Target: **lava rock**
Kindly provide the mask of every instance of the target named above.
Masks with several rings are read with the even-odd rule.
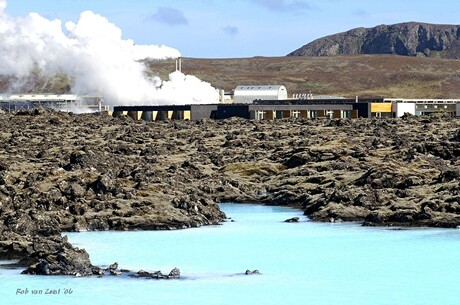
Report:
[[[294,218],[287,219],[283,222],[290,223],[296,223],[300,221],[300,218],[298,217],[292,217]]]

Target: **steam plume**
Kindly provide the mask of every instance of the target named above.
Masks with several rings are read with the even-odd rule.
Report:
[[[193,76],[187,76],[178,71],[171,74],[169,81],[162,81],[159,77],[147,78],[144,64],[138,60],[145,59],[154,59],[177,58],[181,53],[177,50],[166,46],[148,45],[137,45],[131,40],[123,40],[121,29],[104,17],[90,11],[82,12],[77,23],[67,22],[63,25],[61,20],[49,20],[36,13],[30,13],[24,17],[11,17],[5,11],[8,0],[0,0],[0,74],[15,77],[20,80],[28,76],[36,69],[46,74],[66,73],[72,80],[72,93],[83,95],[102,95],[110,104],[125,105],[131,104],[214,103],[218,100],[218,93],[209,83],[203,82]]]

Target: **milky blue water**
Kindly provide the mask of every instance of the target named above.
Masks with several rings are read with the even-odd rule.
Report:
[[[121,267],[137,271],[141,269],[152,271],[161,270],[166,274],[174,267],[181,268],[182,280],[150,280],[124,277],[86,278],[25,276],[19,274],[21,270],[0,270],[0,304],[169,304],[173,305],[214,304],[310,304],[314,305],[383,304],[460,304],[460,230],[434,229],[399,230],[379,228],[365,228],[353,223],[329,224],[309,222],[300,211],[287,208],[246,205],[223,204],[222,209],[236,221],[217,226],[175,231],[137,232],[98,232],[68,234],[70,241],[76,246],[86,248],[90,254],[94,265],[106,265],[117,261]],[[50,295],[33,295],[32,290],[45,293],[47,289],[55,290],[60,294]],[[242,275],[248,269],[257,269],[263,274],[250,276]],[[301,217],[301,223],[286,223],[282,221],[295,216]],[[17,294],[17,289],[29,290],[27,294]]]

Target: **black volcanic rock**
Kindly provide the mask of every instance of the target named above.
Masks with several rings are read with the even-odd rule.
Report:
[[[391,54],[409,56],[429,56],[448,58],[460,58],[460,25],[442,25],[412,22],[389,25],[381,25],[371,28],[358,28],[345,32],[332,35],[318,39],[292,52],[287,56],[326,56],[346,54]]]
[[[257,122],[243,119],[190,121],[138,122],[131,119],[83,114],[75,115],[48,111],[37,115],[0,115],[0,145],[3,150],[0,162],[0,260],[18,259],[30,274],[65,275],[101,275],[105,271],[91,265],[87,251],[72,247],[61,232],[88,230],[134,230],[179,229],[219,224],[227,217],[218,207],[217,202],[259,203],[300,207],[310,219],[320,221],[360,221],[369,226],[409,226],[460,227],[460,120],[443,116],[358,119],[343,120],[340,124],[327,119],[292,119]],[[176,270],[171,274],[152,273],[152,278],[174,278],[180,273]],[[240,145],[225,146],[226,141],[239,141]],[[114,264],[112,270],[115,276],[120,272]]]

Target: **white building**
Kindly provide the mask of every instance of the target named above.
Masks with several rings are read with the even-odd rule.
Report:
[[[427,115],[438,112],[442,112],[450,114],[459,116],[460,104],[460,99],[413,99],[391,98],[385,98],[383,102],[391,102],[392,104],[393,112],[396,117],[401,117],[406,113],[418,116]]]
[[[233,102],[237,104],[247,104],[251,103],[255,100],[283,100],[287,99],[288,95],[285,86],[279,85],[246,85],[244,86],[237,86],[234,91]]]
[[[68,94],[13,94],[11,95],[0,95],[0,101],[13,101],[20,102],[18,101],[43,102],[75,102],[80,98],[76,95]]]
[[[12,95],[0,95],[0,109],[7,111],[14,111],[34,109],[40,107],[66,111],[83,112],[108,111],[109,109],[108,105],[105,105],[102,97],[96,96],[81,96],[69,94],[14,94]]]

